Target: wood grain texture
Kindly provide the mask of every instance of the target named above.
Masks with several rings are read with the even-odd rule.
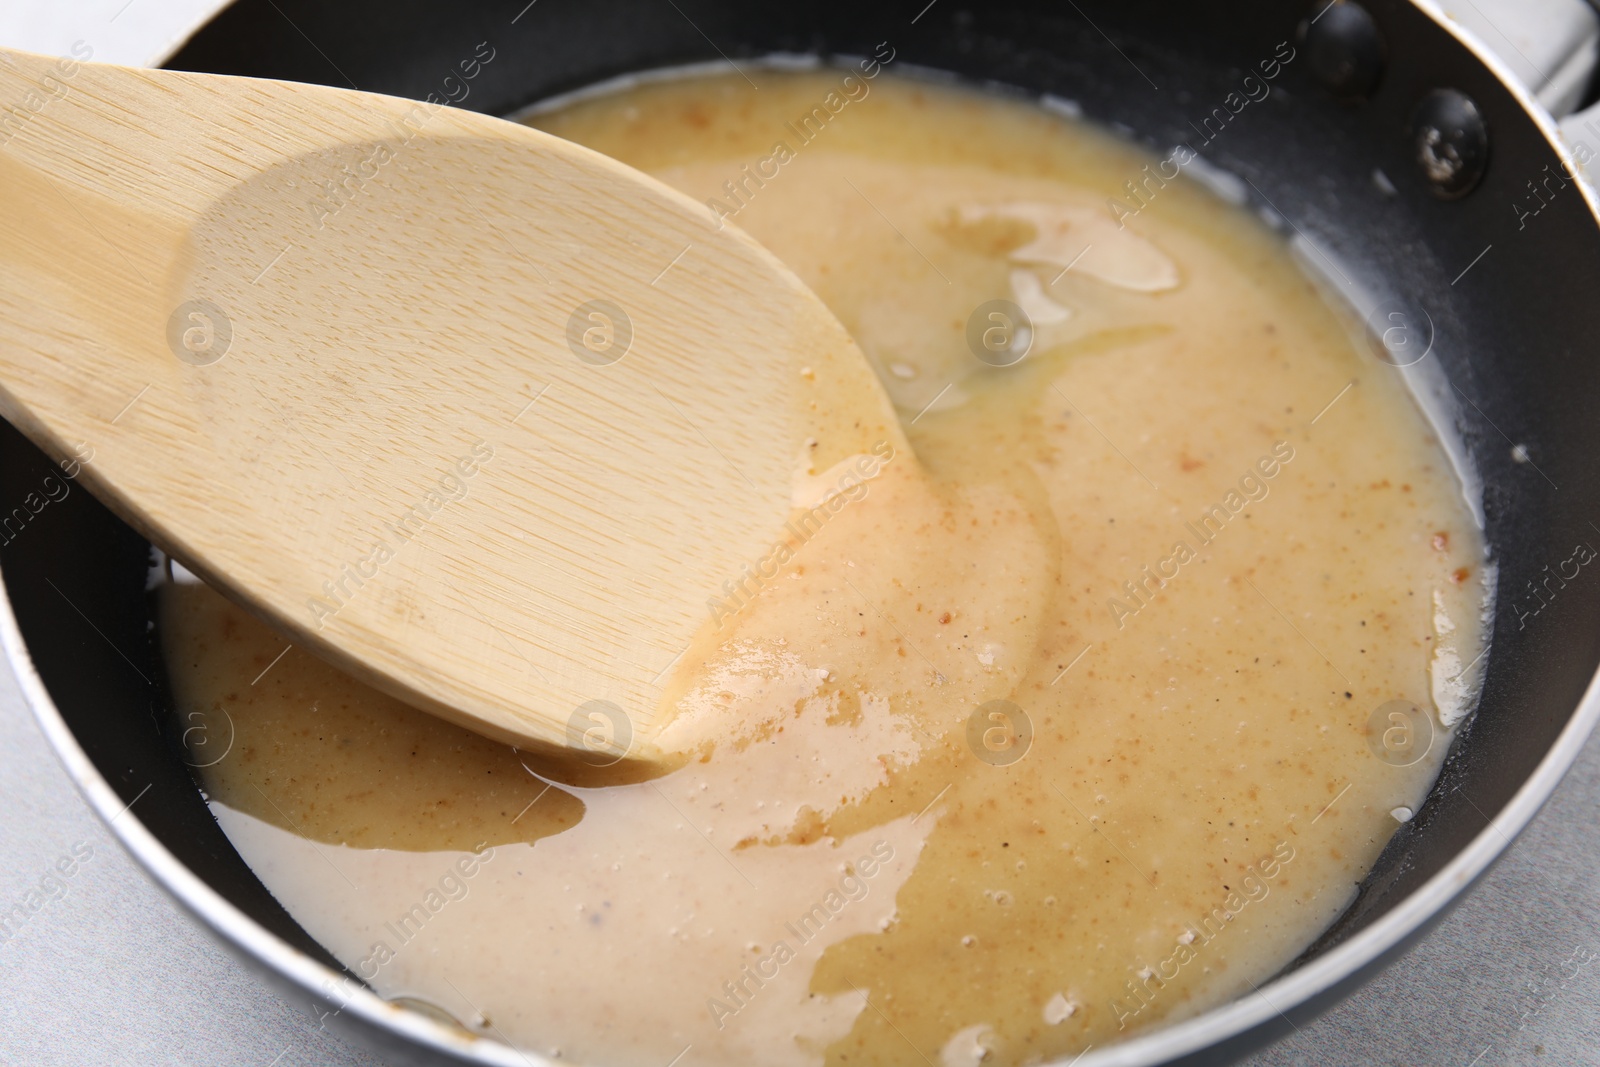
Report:
[[[707,600],[771,546],[791,512],[797,478],[884,443],[908,452],[883,391],[845,330],[788,269],[734,226],[719,227],[707,208],[610,159],[520,125],[444,107],[323,87],[91,64],[9,53],[0,62],[0,102],[22,102],[21,118],[0,127],[0,413],[60,458],[93,449],[82,478],[97,495],[188,567],[336,665],[423,708],[503,741],[555,749],[578,743],[568,722],[590,700],[609,701],[628,716],[632,758],[650,758],[666,677],[708,617]]]

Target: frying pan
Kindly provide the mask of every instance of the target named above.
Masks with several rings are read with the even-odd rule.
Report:
[[[623,74],[693,63],[750,61],[776,53],[860,57],[889,41],[898,64],[1028,95],[1061,97],[1162,155],[1188,142],[1256,208],[1279,222],[1309,271],[1385,327],[1398,306],[1406,331],[1422,331],[1435,376],[1428,402],[1481,484],[1485,534],[1499,571],[1482,700],[1422,808],[1394,835],[1342,918],[1256,995],[1082,1058],[1081,1064],[1228,1063],[1323,1011],[1425,934],[1498,857],[1546,800],[1600,714],[1600,574],[1545,584],[1578,543],[1600,545],[1600,428],[1592,298],[1600,289],[1600,228],[1588,189],[1565,179],[1552,125],[1495,61],[1458,37],[1442,16],[1400,0],[1309,7],[1273,0],[1222,2],[959,0],[860,0],[768,6],[720,0],[513,0],[342,0],[240,0],[197,34],[169,64],[178,68],[319,82],[420,98],[458,98],[455,64],[486,40],[496,51],[458,104],[499,115]],[[238,956],[299,1001],[311,1000],[328,1026],[400,1063],[531,1063],[539,1060],[368,992],[279,907],[220,832],[183,761],[145,591],[150,546],[82,492],[29,517],[24,535],[0,534],[0,640],[42,727],[80,787],[132,854]],[[0,501],[23,501],[55,467],[14,429],[0,423]],[[1235,113],[1228,99],[1286,41],[1293,51],[1266,96]],[[1529,215],[1530,182],[1538,183],[1540,211]]]

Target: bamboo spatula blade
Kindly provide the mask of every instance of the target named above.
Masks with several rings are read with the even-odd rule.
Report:
[[[906,448],[892,409],[857,347],[825,307],[772,255],[699,204],[610,159],[520,125],[453,109],[323,87],[85,64],[0,149],[0,412],[58,457],[92,449],[83,480],[121,515],[197,573],[340,667],[422,708],[509,743],[647,759],[668,674],[707,619],[707,602],[770,546],[792,511],[795,477],[878,447]],[[0,90],[12,96],[39,84],[57,61],[14,53],[0,67]]]

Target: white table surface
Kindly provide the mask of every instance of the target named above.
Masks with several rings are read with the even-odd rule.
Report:
[[[321,1030],[307,1005],[286,1003],[236,963],[144,876],[79,797],[26,710],[8,669],[0,670],[0,917],[52,875],[47,903],[0,942],[0,1067],[195,1065],[199,1067],[376,1066],[380,1061]],[[1468,899],[1413,951],[1330,1013],[1245,1062],[1255,1067],[1367,1064],[1411,1067],[1600,1066],[1600,742],[1597,735],[1534,824]],[[215,0],[0,0],[0,43],[62,53],[77,39],[95,44],[95,59],[140,63],[167,51],[216,4]],[[1544,18],[1570,19],[1570,0],[1459,0],[1449,5],[1515,39],[1520,66],[1541,58],[1520,31],[1537,7]],[[58,862],[91,851],[63,877]]]

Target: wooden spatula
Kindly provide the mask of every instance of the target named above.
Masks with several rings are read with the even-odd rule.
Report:
[[[109,66],[0,53],[0,158],[0,412],[56,457],[92,456],[81,477],[95,494],[185,565],[340,667],[422,708],[509,743],[649,759],[663,685],[725,585],[780,538],[797,477],[903,438],[888,400],[853,341],[819,300],[772,255],[704,206],[609,158],[511,122],[395,98],[298,84]]]

